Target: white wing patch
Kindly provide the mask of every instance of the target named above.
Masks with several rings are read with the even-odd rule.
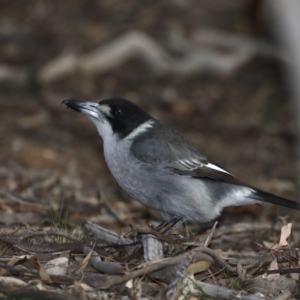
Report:
[[[227,171],[223,169],[218,166],[215,165],[211,163],[209,163],[205,165],[207,167],[221,172],[229,174],[229,175],[233,176],[232,174]]]
[[[179,161],[175,162],[176,166],[180,167],[182,170],[182,167],[192,171],[193,170],[203,167],[209,168],[219,172],[222,172],[227,174],[231,176],[233,176],[232,174],[225,170],[220,167],[208,162],[206,164],[202,162],[197,160],[197,159],[192,158],[189,160],[177,160]]]
[[[175,162],[176,165],[182,168],[183,167],[189,170],[194,170],[200,167],[204,166],[205,165],[201,162],[195,159],[192,158],[190,159],[179,160]]]

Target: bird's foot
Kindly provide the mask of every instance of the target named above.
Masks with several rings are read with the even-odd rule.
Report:
[[[164,235],[168,235],[174,230],[177,228],[187,220],[185,217],[178,216],[174,216],[171,221],[165,221],[156,227],[155,230]]]

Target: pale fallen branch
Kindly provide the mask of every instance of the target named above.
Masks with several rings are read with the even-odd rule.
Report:
[[[154,236],[150,234],[143,234],[141,240],[142,238],[142,243],[144,255],[144,261],[147,262],[155,260],[159,260],[163,258],[163,246],[161,242]]]
[[[236,257],[238,258],[230,257],[227,262],[231,265],[236,265],[239,263],[247,268],[253,268],[261,266],[266,266],[270,264],[272,262],[273,258],[269,252],[268,254],[255,256],[241,257]],[[282,263],[287,262],[287,261],[286,257],[282,256],[278,258],[278,263]],[[296,251],[289,251],[290,255],[292,255],[296,254]]]
[[[27,299],[39,299],[43,300],[47,299],[64,300],[76,300],[79,298],[66,294],[68,293],[61,293],[44,290],[39,290],[35,287],[27,287],[25,288],[24,288],[9,292],[8,293],[7,295],[9,299],[14,299],[18,300]]]
[[[122,267],[120,263],[106,261],[102,261],[100,257],[97,252],[86,246],[84,246],[83,249],[83,253],[87,255],[91,252],[92,252],[92,254],[90,258],[90,264],[93,268],[99,272],[112,275],[119,274],[123,274],[125,271],[123,267]]]
[[[18,87],[25,87],[29,85],[29,73],[25,68],[15,67],[7,65],[2,64],[1,66],[0,64],[0,83],[11,84]]]
[[[180,58],[174,57],[161,46],[156,40],[142,32],[135,31],[131,31],[101,46],[90,53],[82,55],[77,55],[71,52],[64,53],[44,65],[39,71],[37,75],[38,83],[47,84],[65,78],[76,72],[81,72],[87,74],[93,74],[106,72],[112,70],[130,60],[138,58],[143,63],[156,75],[160,76],[168,74],[174,74],[181,76],[192,75],[205,72],[211,72],[221,75],[225,75],[233,72],[252,59],[258,48],[255,43],[252,46],[250,38],[244,46],[243,39],[232,41],[230,49],[226,53],[213,49],[207,49],[189,41],[178,35],[169,41],[171,48],[180,49],[181,53]],[[226,33],[225,36],[222,40],[226,40]]]
[[[291,297],[292,295],[290,291],[285,291],[283,292],[279,295],[272,298],[272,300],[287,300],[291,299]]]
[[[223,31],[212,28],[206,28],[195,32],[192,36],[192,41],[200,44],[215,46],[230,49],[236,51],[239,49],[242,49],[252,54],[253,55],[257,55],[269,57],[279,60],[284,61],[288,61],[288,55],[281,48],[271,44],[263,40],[255,39],[255,38],[243,35],[238,35]]]
[[[231,299],[254,300],[259,300],[263,298],[253,295],[245,294],[245,291],[239,291],[233,290],[223,287],[203,282],[204,281],[195,280],[193,276],[191,275],[185,277],[180,285],[176,287],[176,292],[174,288],[169,289],[167,294],[172,297],[169,299],[185,299],[184,296],[189,295],[206,297],[210,297],[218,299]],[[295,293],[297,289],[297,284],[295,280],[281,276],[272,281],[265,279],[255,279],[249,281],[249,290],[253,293],[257,293],[278,295],[283,291],[288,291],[288,294]],[[180,295],[178,298],[178,293],[180,290]],[[290,299],[288,298],[281,298],[284,299]]]
[[[201,281],[195,280],[193,276],[188,276],[190,277],[185,277],[181,285],[180,294],[180,298],[177,292],[174,293],[174,290],[168,290],[168,296],[173,300],[178,299],[183,300],[185,295],[190,295],[198,297],[210,298],[210,297],[218,299],[230,299],[253,300],[259,300],[263,299],[254,295],[245,295],[244,292],[240,291],[233,290],[223,287],[206,283]]]
[[[268,231],[269,230],[281,230],[282,224],[278,223],[274,224],[268,223],[237,223],[230,226],[222,226],[217,229],[214,234],[214,238],[220,237],[233,233],[243,233],[262,230]],[[294,231],[295,230],[299,230],[300,228],[300,224],[293,224]]]
[[[204,243],[204,246],[207,247],[209,246],[211,240],[214,233],[216,229],[216,227],[218,223],[218,221],[216,221],[213,226]]]
[[[117,244],[121,245],[132,244],[132,240],[122,237],[116,233],[105,228],[97,224],[89,222],[86,222],[85,226],[88,231],[93,234],[93,235],[97,240],[99,242],[110,244]]]
[[[278,276],[280,277],[275,278],[272,280],[264,279],[262,278],[254,279],[251,284],[251,292],[257,292],[273,294],[274,295],[278,295],[281,291],[286,290],[292,292],[290,293],[295,293],[297,290],[297,282],[293,279],[282,276]]]
[[[164,74],[168,71],[172,63],[168,63],[168,60],[172,59],[151,37],[139,32],[129,32],[111,42],[99,47],[99,48],[88,54],[78,56],[73,53],[65,53],[49,62],[40,69],[37,76],[38,81],[42,83],[47,83],[64,78],[68,76],[75,71],[79,71],[91,74],[104,72],[115,68],[132,58],[140,57],[152,70],[155,74]]]

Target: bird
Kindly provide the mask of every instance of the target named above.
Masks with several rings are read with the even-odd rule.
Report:
[[[61,103],[89,117],[95,125],[103,140],[104,156],[109,169],[120,186],[133,198],[157,210],[164,220],[161,227],[172,222],[175,228],[186,221],[204,223],[216,219],[225,207],[258,204],[265,202],[293,209],[300,211],[300,204],[296,202],[280,197],[245,184],[237,179],[228,171],[219,165],[212,162],[193,147],[178,131],[154,118],[134,103],[122,98],[113,98],[95,102],[87,102],[76,100],[65,100]]]

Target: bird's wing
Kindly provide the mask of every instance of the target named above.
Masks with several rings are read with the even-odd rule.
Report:
[[[188,158],[190,159],[178,160],[174,161],[171,166],[175,173],[182,175],[187,175],[191,176],[195,178],[207,178],[211,179],[222,180],[226,182],[231,182],[235,181],[234,176],[226,170],[219,166],[215,164],[208,162],[205,163],[197,161],[195,158]]]
[[[236,205],[240,205],[249,204],[249,202],[244,200],[251,199],[266,202],[290,208],[295,209],[300,211],[300,204],[296,202],[264,192],[245,184],[235,179],[234,176],[225,169],[215,164],[209,162],[206,157],[200,154],[176,131],[168,127],[163,127],[158,130],[152,131],[151,130],[133,142],[131,148],[133,154],[138,160],[151,165],[159,164],[164,167],[172,170],[177,174],[189,176],[196,178],[204,178],[221,181],[245,188],[250,188],[246,195],[242,195],[238,200],[235,197]]]
[[[172,169],[176,174],[185,175],[197,178],[206,178],[220,180],[227,182],[232,182],[235,180],[233,175],[223,168],[215,164],[209,162],[206,157],[197,152],[177,131],[169,127],[160,125],[156,130],[151,130],[139,137],[132,143],[131,149],[134,156],[141,161],[148,164],[162,164],[167,168]]]

